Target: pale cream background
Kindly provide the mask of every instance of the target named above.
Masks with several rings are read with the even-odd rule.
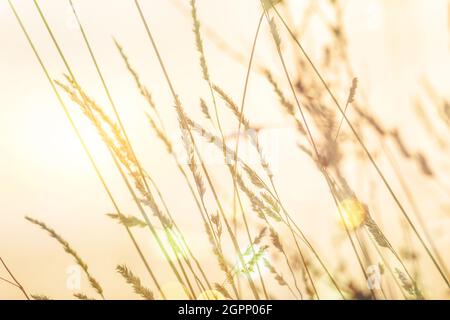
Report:
[[[25,214],[44,220],[66,238],[80,253],[103,285],[107,298],[126,298],[131,296],[131,290],[113,270],[118,263],[126,263],[149,283],[143,268],[123,230],[104,216],[113,209],[56,101],[44,76],[5,0],[0,0],[0,253],[29,292],[46,294],[51,297],[70,298],[72,292],[66,289],[66,272],[72,261],[51,238],[24,220]],[[399,126],[412,148],[421,148],[430,153],[443,174],[442,178],[450,187],[448,154],[429,147],[423,130],[419,129],[412,108],[411,99],[419,87],[419,77],[428,76],[442,94],[450,94],[449,71],[448,0],[350,0],[346,2],[345,20],[350,42],[350,54],[362,87],[368,94],[378,116],[389,126]],[[133,141],[148,170],[153,173],[198,255],[207,254],[202,264],[213,263],[206,241],[192,215],[193,207],[186,189],[161,145],[153,138],[142,115],[145,107],[122,63],[111,39],[114,35],[123,45],[162,109],[165,118],[175,125],[171,98],[132,1],[76,0],[76,4]],[[333,207],[325,186],[311,164],[288,144],[283,144],[280,149],[279,182],[283,196],[291,208],[296,211],[308,234],[332,263],[335,221],[329,217]],[[198,95],[207,93],[202,82],[189,19],[183,15],[168,0],[142,0],[142,6],[184,103],[191,112],[197,112]],[[198,0],[200,18],[216,30],[235,47],[248,55],[259,12],[258,0]],[[67,1],[41,0],[40,4],[57,36],[80,81],[99,103],[107,106],[106,99],[72,16]],[[448,260],[450,216],[443,214],[441,206],[449,201],[448,197],[418,175],[409,165],[405,176],[414,184],[420,205],[426,214],[441,250]],[[53,76],[60,79],[64,70],[31,0],[14,0],[15,4]],[[206,48],[213,78],[236,97],[240,97],[245,71],[206,40]],[[289,125],[274,106],[274,98],[264,81],[257,79],[250,84],[249,111],[256,123]],[[124,211],[135,214],[135,209],[101,144],[87,124],[82,129],[90,143]],[[159,276],[166,281],[173,281],[147,233],[140,232],[139,237]],[[277,60],[270,42],[264,40],[258,48],[259,61],[277,66]],[[0,282],[0,299],[22,298],[18,291]],[[376,176],[371,172],[361,182],[361,175],[354,174],[349,180],[364,187],[362,194],[368,196],[368,182]],[[379,194],[380,206],[390,208],[384,215],[399,214],[385,192]],[[442,285],[433,290],[433,282],[438,279],[432,274],[428,280],[427,294],[442,296]],[[299,13],[304,1],[290,1]],[[445,140],[449,138],[448,131],[439,126]],[[81,291],[92,294],[84,281]],[[230,190],[224,189],[224,198],[231,199]],[[290,130],[281,132],[288,140]],[[84,123],[83,119],[75,112],[76,118]]]

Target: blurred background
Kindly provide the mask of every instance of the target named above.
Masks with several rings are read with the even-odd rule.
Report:
[[[144,269],[121,226],[105,215],[114,211],[57,101],[6,0],[0,0],[0,38],[2,45],[0,60],[0,253],[27,291],[56,298],[71,298],[75,291],[90,292],[88,282],[83,278],[80,289],[73,291],[66,285],[74,263],[51,238],[23,218],[28,215],[42,220],[63,235],[88,263],[91,271],[103,285],[106,298],[133,298],[132,290],[115,271],[115,265],[125,263],[146,281]],[[397,128],[408,148],[422,152],[433,166],[436,177],[430,179],[424,176],[412,161],[402,161],[401,170],[445,263],[450,264],[450,189],[449,128],[441,121],[434,105],[436,98],[450,99],[449,4],[448,0],[339,0],[347,40],[349,61],[359,81],[357,95],[363,92],[370,112],[387,128]],[[154,98],[175,137],[177,124],[171,96],[132,1],[76,0],[75,4],[141,162],[157,181],[187,239],[204,266],[216,264],[196,216],[194,203],[166,151],[149,129],[144,113],[147,108],[114,45],[113,36],[120,42]],[[297,147],[295,127],[278,107],[275,95],[263,77],[255,72],[250,80],[246,113],[253,123],[269,131],[273,170],[283,199],[307,235],[337,274],[343,260],[350,270],[358,270],[338,221],[336,210],[323,179],[313,163]],[[213,30],[230,50],[217,45],[219,41],[212,33],[205,33],[204,42],[212,78],[238,102],[241,98],[247,62],[261,9],[258,0],[197,0],[203,30]],[[199,116],[198,100],[209,93],[201,79],[189,10],[189,1],[144,0],[141,4],[187,112]],[[40,0],[40,5],[84,89],[102,106],[109,106],[68,2],[64,1]],[[399,228],[401,214],[368,162],[353,152],[344,163],[347,180],[363,200],[369,202],[395,247],[402,248],[406,240]],[[323,22],[335,20],[330,1],[298,0],[288,2],[282,11],[290,14],[292,24],[300,27],[302,44],[316,61],[323,59],[323,45],[330,39]],[[124,212],[137,215],[135,207],[100,139],[76,107],[71,110]],[[54,79],[63,79],[64,68],[32,1],[14,0],[14,4]],[[182,296],[161,255],[146,232],[138,230],[136,234],[152,264],[174,298]],[[420,261],[420,283],[426,296],[433,298],[448,298],[450,293],[424,254]],[[256,63],[279,71],[279,62],[267,26],[263,26],[261,38],[256,50]],[[212,170],[221,196],[230,215],[233,195],[223,172]],[[417,101],[421,101],[430,112],[434,133],[444,144],[437,143],[418,117],[416,110]],[[386,159],[380,157],[380,163],[402,201],[408,200]],[[21,291],[0,281],[0,299],[22,298]],[[296,66],[296,51],[286,48],[290,70],[301,78],[303,69]],[[352,79],[347,77],[337,95],[345,101]],[[227,134],[233,134],[237,125],[232,117],[224,116]],[[291,298],[283,289],[273,285],[273,295],[278,298]],[[323,297],[337,298],[323,279]],[[223,276],[215,266],[210,272],[221,280]],[[230,55],[230,51],[241,53],[243,62]],[[324,72],[324,77],[334,81],[334,74]],[[371,150],[377,153],[377,144],[371,144]],[[7,277],[6,271],[0,268],[0,276]],[[307,9],[313,12],[305,21]],[[343,135],[350,133],[344,124]]]

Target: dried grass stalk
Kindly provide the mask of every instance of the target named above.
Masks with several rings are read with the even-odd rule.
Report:
[[[104,298],[103,294],[103,290],[99,283],[90,273],[88,269],[88,265],[82,259],[78,254],[69,244],[66,240],[65,240],[58,234],[44,223],[35,219],[26,216],[26,220],[40,227],[44,230],[48,232],[50,236],[59,242],[64,249],[64,251],[73,257],[78,265],[80,266],[86,275],[92,288],[94,288],[97,293],[103,298]]]
[[[154,300],[154,296],[152,292],[148,289],[142,285],[141,280],[136,276],[124,265],[118,265],[116,268],[117,272],[122,275],[126,282],[132,286],[134,290],[134,292],[142,297],[147,300]]]

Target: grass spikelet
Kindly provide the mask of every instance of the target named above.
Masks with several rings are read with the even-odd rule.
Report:
[[[358,83],[358,79],[356,78],[357,77],[353,78],[351,87],[350,88],[349,93],[345,106],[343,113],[345,114],[347,111],[349,105],[354,102],[354,100]],[[342,117],[338,127],[336,135],[335,140],[338,138],[344,119],[344,117]]]
[[[299,131],[302,136],[306,136],[307,133],[303,125],[300,120],[296,117],[295,112],[295,108],[293,104],[286,97],[278,84],[269,70],[264,70],[264,74],[271,85],[276,95],[277,96],[281,106],[283,107],[286,113],[294,119],[296,125],[296,129]]]
[[[240,189],[242,190],[249,200],[251,204],[253,210],[260,218],[265,220],[267,215],[277,221],[281,221],[279,214],[275,212],[270,208],[252,191],[247,187],[243,180],[241,175],[239,173],[235,173],[236,181]]]
[[[365,225],[368,229],[379,246],[391,249],[392,251],[392,246],[376,223],[368,213],[365,220]]]
[[[190,118],[187,119],[189,123],[192,128],[193,132],[195,132],[203,138],[207,143],[211,143],[222,151],[225,149],[225,153],[228,160],[235,156],[235,152],[225,144],[222,141],[219,137],[213,134],[197,123]],[[242,159],[238,158],[242,164]]]
[[[156,107],[156,105],[150,92],[147,88],[141,81],[138,73],[132,66],[127,56],[124,51],[122,46],[115,40],[114,40],[122,58],[125,63],[128,70],[131,74],[141,95],[142,95],[147,102],[149,106],[153,109],[161,125],[161,127],[157,125],[151,116],[147,112],[146,115],[147,119],[149,122],[151,127],[154,131],[157,137],[163,142],[167,149],[169,153],[173,152],[172,144],[166,134],[163,126],[161,117]]]
[[[193,20],[193,31],[195,35],[195,40],[196,46],[200,56],[200,64],[202,71],[203,77],[206,81],[210,81],[210,78],[205,56],[204,51],[203,42],[201,37],[200,28],[200,22],[198,18],[196,5],[196,1],[194,0],[190,0],[191,11],[191,15]]]
[[[211,215],[211,221],[215,227],[216,228],[216,232],[220,240],[222,233],[222,225],[219,213],[218,213]]]
[[[182,133],[181,138],[185,148],[188,158],[188,166],[193,176],[196,187],[202,199],[206,191],[205,185],[199,169],[197,163],[195,156],[194,143],[191,138],[190,133],[190,129],[191,124],[188,117],[185,112],[178,97],[176,97],[175,102],[175,108],[177,112],[178,118],[178,122]]]
[[[227,282],[231,284],[233,282],[233,278],[234,276],[231,270],[230,269],[229,264],[226,260],[224,256],[222,251],[221,250],[218,246],[214,248],[213,251],[217,258],[220,269],[225,273],[226,277],[226,282]]]
[[[257,133],[252,128],[248,119],[241,112],[238,106],[229,95],[226,94],[223,89],[222,89],[216,85],[213,85],[213,88],[225,102],[228,107],[232,112],[240,123],[244,126],[245,130],[247,130],[252,143],[256,149],[258,153],[260,159],[261,165],[264,169],[266,173],[269,177],[273,177],[269,164],[266,159],[263,152],[261,145],[260,145]]]
[[[255,238],[253,242],[254,245],[256,245],[260,244],[265,235],[267,231],[267,227],[262,227],[264,228],[261,228],[258,234]]]
[[[72,101],[76,103],[81,109],[84,114],[96,129],[98,133],[107,146],[111,149],[127,169],[136,164],[136,160],[127,141],[120,128],[103,110],[95,101],[88,96],[77,82],[72,77],[65,75],[65,78],[68,83],[68,86],[59,81],[55,81],[57,85],[63,89],[68,94]]]
[[[243,165],[243,169],[244,169],[253,185],[258,188],[263,189],[265,188],[265,184],[264,183],[256,173],[256,172],[247,165]]]
[[[354,77],[356,78],[353,78],[351,87],[349,93],[347,101],[347,104],[350,104],[354,102],[354,100],[358,83],[358,78]]]
[[[279,202],[273,196],[268,193],[264,191],[262,193],[261,191],[261,196],[265,201],[271,208],[273,211],[279,214],[281,210],[281,208]]]
[[[434,175],[434,171],[432,170],[430,165],[426,158],[422,153],[418,152],[414,155],[414,158],[418,164],[422,173],[427,176],[429,177],[433,177]]]
[[[242,124],[247,131],[250,127],[249,121],[242,115],[238,106],[232,98],[227,94],[225,92],[223,89],[216,85],[213,85],[213,87],[214,91],[218,93],[221,98],[226,104],[227,106],[232,112],[235,116]]]
[[[164,215],[157,203],[152,194],[146,191],[143,187],[144,186],[138,186],[138,188],[143,195],[144,195],[144,199],[141,199],[141,202],[145,205],[149,207],[153,213],[153,215],[159,219],[163,227],[163,228],[168,229],[172,228],[173,224],[171,219],[168,216]]]
[[[442,118],[447,125],[448,126],[450,127],[450,102],[448,101],[443,101],[439,110]]]
[[[358,115],[359,116],[367,122],[367,124],[381,136],[384,136],[388,134],[387,130],[383,126],[380,121],[373,116],[367,113],[367,112],[356,106],[354,106],[354,109]]]
[[[232,300],[232,298],[227,289],[222,285],[218,283],[215,283],[214,286],[215,289],[219,292],[226,298]]]
[[[209,241],[212,247],[213,254],[216,256],[220,269],[225,273],[226,277],[226,282],[232,283],[233,279],[233,275],[229,267],[229,265],[224,256],[220,245],[220,239],[216,242],[212,231],[206,221],[205,221],[204,225],[206,225],[204,227],[207,233]]]
[[[28,217],[24,218],[33,224],[34,224],[40,227],[48,233],[53,238],[58,242],[59,242],[64,249],[64,251],[73,257],[78,265],[82,268],[86,275],[92,288],[94,288],[97,293],[103,298],[104,298],[103,294],[103,290],[99,283],[90,273],[88,269],[88,266],[82,259],[78,254],[69,244],[66,240],[65,240],[58,234],[44,223],[35,219]]]
[[[152,292],[148,289],[142,285],[141,280],[136,276],[124,265],[118,265],[116,268],[117,272],[122,275],[126,282],[132,286],[134,290],[134,292],[142,297],[147,300],[154,300],[154,296]]]
[[[283,286],[288,288],[292,295],[296,298],[298,297],[296,295],[290,286],[286,281],[282,275],[283,274],[278,273],[274,266],[266,259],[264,257],[263,261],[265,266],[274,277],[274,278],[280,286]]]
[[[39,294],[32,294],[30,295],[32,299],[37,300],[51,300],[48,296]]]
[[[207,221],[205,219],[204,224],[204,228],[207,234],[208,238],[209,241],[213,249],[217,246],[216,239],[214,236],[213,231]]]
[[[205,99],[200,99],[200,104],[201,110],[204,116],[209,120],[211,120],[211,116],[210,113],[208,106],[204,100]]]
[[[263,260],[265,265],[274,276],[279,285],[283,286],[287,286],[287,282],[285,280],[282,276],[282,275],[278,273],[272,264],[266,259]]]
[[[246,263],[244,266],[239,266],[239,272],[244,273],[251,273],[255,272],[255,268],[262,260],[265,253],[268,248],[268,246],[262,246],[258,248],[256,248],[252,245],[250,245],[244,253],[243,256],[249,256],[251,257]]]
[[[194,179],[196,185],[201,198],[203,198],[206,191],[206,188],[201,174],[195,159],[194,153],[192,149],[190,149],[189,158],[189,163],[188,165],[193,175]]]
[[[411,153],[406,146],[403,139],[402,139],[398,130],[396,129],[395,129],[391,131],[390,134],[397,146],[399,151],[400,151],[405,158],[411,158]]]
[[[269,82],[271,84],[274,91],[279,100],[280,104],[284,107],[288,114],[293,115],[295,115],[295,108],[293,104],[288,100],[275,80],[272,74],[269,70],[265,70],[264,74]]]
[[[155,104],[152,96],[148,89],[143,85],[138,74],[129,61],[129,59],[124,50],[121,44],[115,39],[114,38],[114,42],[128,70],[134,79],[138,89],[140,93],[145,99],[147,102],[152,108],[152,109],[156,109],[156,105]]]
[[[146,112],[146,116],[149,123],[151,127],[155,133],[156,137],[162,141],[166,148],[168,153],[171,154],[172,154],[173,150],[173,148],[172,144],[167,136],[155,122],[151,116],[147,113]]]
[[[92,298],[91,298],[86,295],[82,293],[75,293],[73,296],[79,300],[96,300]]]
[[[416,283],[409,278],[400,270],[396,268],[395,271],[397,274],[398,278],[400,281],[403,289],[409,294],[419,300],[423,300],[424,298],[421,292]]]
[[[284,253],[283,245],[282,244],[278,234],[273,228],[270,228],[270,235],[271,241],[275,248],[277,248],[280,252]]]
[[[135,227],[140,227],[142,228],[147,227],[147,223],[133,216],[129,215],[127,216],[122,214],[108,213],[110,214],[105,214],[109,217],[130,228]]]
[[[272,33],[274,40],[275,43],[278,48],[282,47],[281,46],[281,38],[274,18],[271,18],[269,21],[271,33]]]

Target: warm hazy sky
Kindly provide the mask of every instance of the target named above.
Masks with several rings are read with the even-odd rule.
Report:
[[[93,272],[104,282],[108,297],[127,297],[131,292],[114,273],[114,265],[127,262],[140,274],[144,272],[122,229],[103,215],[112,211],[111,206],[55,99],[43,74],[5,0],[0,0],[0,211],[0,253],[30,291],[56,297],[70,297],[70,292],[66,288],[66,270],[73,263],[49,237],[26,222],[22,217],[29,215],[43,219],[67,238],[90,264]],[[346,2],[345,23],[349,33],[350,53],[362,87],[377,108],[375,112],[389,125],[398,125],[416,148],[426,148],[426,140],[409,124],[414,123],[411,98],[417,90],[420,77],[429,76],[440,92],[450,93],[449,39],[447,22],[448,0],[350,0]],[[148,169],[155,176],[199,254],[209,249],[191,221],[190,202],[174,200],[186,198],[187,193],[174,169],[160,144],[152,136],[142,115],[145,107],[122,63],[112,41],[112,35],[119,40],[163,109],[163,115],[174,123],[172,102],[132,0],[74,0],[80,15],[133,140]],[[200,94],[204,93],[189,19],[168,0],[141,0],[142,5],[180,94],[188,109],[195,109]],[[201,19],[247,56],[259,14],[258,0],[197,0]],[[105,106],[106,100],[66,0],[43,0],[39,3],[82,84]],[[288,174],[290,168],[297,167],[298,156],[291,156],[288,147],[281,146],[279,161],[284,165],[279,169],[282,189],[292,208],[302,208],[308,231],[323,248],[329,247],[333,239],[322,241],[315,231],[329,215],[312,219],[306,212],[318,209],[317,198],[327,194],[323,186],[293,184],[291,182],[318,176],[307,171],[314,168],[308,163],[293,176]],[[31,0],[13,0],[54,78],[60,78],[64,70]],[[235,96],[239,98],[245,70],[223,54],[206,39],[206,47],[214,79]],[[284,118],[267,102],[273,96],[264,92],[263,81],[255,79],[250,88],[249,107],[259,123],[280,126]],[[81,126],[91,146],[99,150],[95,153],[125,212],[135,213],[134,208],[99,141],[86,125]],[[439,242],[444,251],[450,247],[449,216],[445,220],[435,212],[440,203],[426,203],[428,185],[416,187],[423,196],[423,209],[429,211],[432,229],[440,233]],[[258,48],[257,56],[261,62],[277,65],[273,48],[264,40]],[[14,289],[0,282],[0,299],[21,297]],[[163,261],[148,239],[142,234],[145,251],[157,261]],[[155,263],[155,268],[164,270],[164,263]],[[302,7],[294,5],[294,18]],[[85,282],[81,291],[90,292]],[[332,208],[330,204],[321,204],[320,208]],[[449,175],[442,177],[450,185]],[[293,4],[306,2],[302,0],[293,0]],[[0,267],[0,275],[6,274]]]

